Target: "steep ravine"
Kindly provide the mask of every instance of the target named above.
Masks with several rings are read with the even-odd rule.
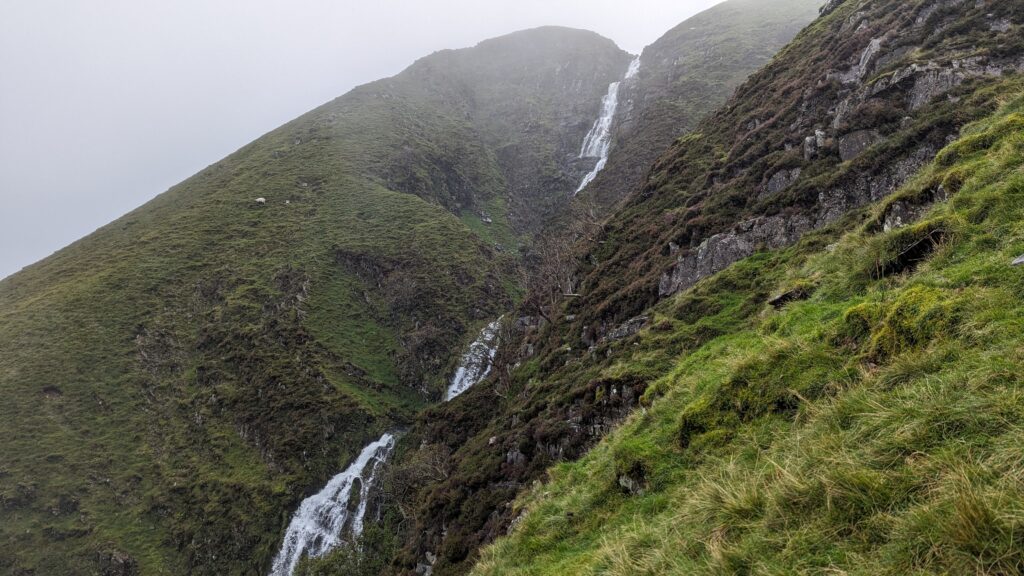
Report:
[[[870,245],[902,254],[891,261],[879,253],[875,271],[857,269],[850,283],[908,273],[948,238],[949,225],[904,226],[963,186],[955,169],[936,180],[914,180],[967,124],[988,116],[1013,94],[1012,78],[1023,70],[1024,47],[1018,34],[1022,16],[1017,3],[1007,0],[980,2],[894,1],[835,3],[762,70],[751,77],[724,106],[666,149],[648,176],[604,226],[603,232],[579,263],[579,293],[564,300],[556,322],[544,324],[524,312],[515,344],[499,355],[493,379],[461,396],[458,403],[425,410],[406,439],[413,451],[449,453],[444,478],[425,478],[404,521],[412,524],[393,571],[407,575],[426,562],[435,575],[463,574],[475,564],[479,547],[504,535],[522,512],[512,503],[536,481],[583,455],[635,409],[659,395],[676,362],[782,306],[813,294],[817,279],[750,271],[805,238],[827,256],[839,234],[865,219],[864,208],[916,183],[879,217],[876,230],[900,233],[873,240]],[[698,436],[710,444],[732,438],[732,423],[761,418],[791,419],[797,403],[756,371],[785,366],[789,354],[784,346],[748,372],[741,372],[715,395],[693,405],[695,423],[683,422],[679,438]],[[643,458],[648,444],[624,444],[595,495],[643,494],[659,481],[660,462]],[[815,373],[843,380],[829,356],[794,373],[814,384]],[[576,524],[571,508],[536,538],[558,544],[559,526]],[[650,65],[644,56],[638,82]],[[614,147],[609,164],[625,147]]]
[[[474,327],[509,310],[517,293],[519,249],[547,219],[563,210],[584,172],[576,156],[610,82],[620,78],[631,57],[607,39],[587,31],[546,26],[423,57],[399,75],[362,86],[276,129],[87,237],[0,282],[0,451],[0,571],[13,573],[238,574],[269,571],[293,512],[385,431],[408,425],[420,409],[445,397],[451,364]]]

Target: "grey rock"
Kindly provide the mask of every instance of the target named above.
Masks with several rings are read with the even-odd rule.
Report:
[[[1024,255],[1020,255],[1022,256],[1017,257],[1012,263],[1013,266],[1019,266],[1024,265]]]
[[[878,132],[873,130],[859,130],[843,136],[839,140],[839,150],[840,156],[843,161],[848,161],[855,158],[880,139]]]
[[[945,68],[932,63],[923,66],[914,64],[897,73],[892,82],[897,83],[910,76],[915,78],[913,87],[909,93],[908,99],[911,110],[916,110],[927,104],[937,97],[948,92],[961,84],[969,78],[983,76],[1002,76],[1003,67],[989,64],[983,57],[973,57],[953,61]]]
[[[635,495],[643,495],[645,491],[642,484],[628,475],[624,474],[618,477],[618,484],[629,493]]]
[[[898,200],[889,205],[886,209],[883,218],[883,228],[885,232],[904,227],[920,219],[930,208],[934,203],[948,200],[949,196],[942,185],[924,197],[915,201],[907,200]]]
[[[890,205],[886,210],[883,221],[883,230],[886,232],[904,227],[917,220],[928,209],[925,207],[912,205],[904,201],[897,201]]]
[[[704,278],[719,272],[738,260],[750,256],[760,247],[776,249],[796,242],[802,234],[812,229],[813,222],[808,216],[798,215],[790,217],[776,216],[758,218],[739,224],[730,232],[715,235],[705,241],[694,251],[679,258],[671,270],[663,275],[659,284],[659,294],[664,297],[688,288]]]
[[[505,460],[507,464],[514,465],[522,465],[526,463],[526,456],[521,452],[517,449],[507,451]]]
[[[814,135],[806,137],[804,141],[804,156],[806,160],[810,160],[816,157],[820,149],[823,148],[826,142],[826,135],[824,131],[820,130],[816,130]]]
[[[805,138],[803,146],[804,157],[806,160],[810,160],[816,157],[818,149],[816,143],[814,136],[809,136]]]
[[[825,226],[837,220],[848,211],[863,205],[883,199],[894,192],[904,184],[935,156],[936,151],[926,145],[903,159],[895,162],[881,174],[871,176],[863,175],[846,188],[825,190],[819,193],[815,223],[816,228]]]
[[[648,323],[649,317],[645,316],[641,316],[629,320],[609,332],[605,339],[613,341],[620,340],[636,334]]]
[[[990,30],[993,31],[1000,32],[1000,33],[1009,31],[1012,27],[1012,22],[1005,18],[1004,18],[991,22],[989,25]]]
[[[863,175],[847,187],[826,190],[819,193],[816,212],[808,215],[762,217],[741,223],[728,232],[715,235],[707,239],[696,249],[680,256],[670,270],[664,273],[659,282],[659,296],[666,297],[693,286],[699,281],[720,271],[732,264],[755,253],[759,249],[777,249],[794,244],[807,232],[827,225],[837,220],[850,210],[881,199],[895,192],[935,156],[935,149],[925,146],[893,164],[879,175]]]
[[[828,0],[819,10],[820,15],[824,16],[830,13],[835,10],[838,6],[842,4],[845,0]]]
[[[789,170],[782,170],[776,173],[770,178],[765,186],[765,190],[768,195],[773,195],[784,191],[797,181],[802,171],[799,167]]]
[[[831,75],[839,80],[842,84],[856,84],[861,82],[869,70],[872,61],[882,48],[884,40],[883,38],[873,38],[862,52],[858,62],[851,67],[848,71]]]

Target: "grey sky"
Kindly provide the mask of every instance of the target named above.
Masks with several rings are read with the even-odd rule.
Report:
[[[395,74],[418,58],[439,49],[469,46],[481,40],[525,28],[551,24],[591,29],[614,40],[633,54],[684,19],[715,4],[713,0],[0,0],[0,277],[4,277],[87,234],[277,126],[359,84]]]

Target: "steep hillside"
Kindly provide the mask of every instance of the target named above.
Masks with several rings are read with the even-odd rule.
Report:
[[[661,352],[700,309],[718,311],[698,321],[727,328],[706,344],[672,358],[643,393],[640,410],[580,461],[555,467],[548,482],[529,491],[515,505],[520,519],[510,537],[487,549],[474,575],[644,574],[1019,574],[1024,572],[1024,396],[1024,300],[1024,246],[1024,83],[1018,77],[994,88],[1001,111],[972,126],[894,197],[855,213],[841,223],[806,236],[796,247],[751,257],[654,308],[651,328],[639,334],[615,371],[643,370],[644,356]],[[959,190],[949,201],[929,207],[920,203],[939,183],[957,181]],[[893,228],[893,218],[908,206],[918,207],[915,220]],[[757,296],[788,294],[789,302]]]
[[[748,76],[763,66],[803,28],[817,16],[821,0],[728,0],[684,21],[643,50],[640,58],[641,66],[634,80],[623,85],[620,96],[620,107],[613,129],[612,152],[606,166],[586,191],[601,206],[612,206],[641,185],[650,168],[661,153],[678,138],[689,132],[706,116],[722,105]]]
[[[106,227],[0,283],[0,493],[0,571],[22,574],[239,574],[265,571],[297,500],[344,466],[366,441],[440,397],[456,352],[476,328],[509,309],[517,289],[514,273],[517,245],[569,196],[582,171],[571,155],[593,121],[608,83],[622,75],[630,58],[610,41],[588,32],[545,27],[426,57],[396,77],[366,85],[268,134]]]
[[[691,471],[707,449],[723,447],[722,459],[738,458],[739,426],[792,425],[804,400],[815,401],[881,365],[877,358],[860,363],[842,355],[845,344],[814,341],[821,331],[785,340],[787,324],[761,330],[768,299],[780,305],[812,295],[819,278],[790,274],[779,252],[809,236],[790,256],[820,251],[866,219],[865,207],[899,191],[970,123],[986,117],[1019,88],[1014,79],[1024,68],[1020,4],[1012,0],[829,2],[822,15],[716,112],[665,152],[643,185],[608,222],[577,270],[578,295],[565,298],[554,322],[542,322],[527,309],[513,328],[520,334],[501,352],[495,377],[449,405],[428,408],[404,441],[406,452],[396,474],[405,497],[393,513],[412,535],[400,545],[395,571],[431,570],[435,575],[464,573],[474,564],[477,547],[503,534],[520,512],[511,501],[557,463],[578,458],[644,402],[669,393],[664,383],[687,358],[711,360],[726,344],[747,360],[703,372],[703,362],[687,368],[704,383],[693,421],[677,421],[680,440],[671,445],[657,435],[658,458],[642,457],[654,441],[638,435],[636,451],[615,460],[614,474],[585,487],[579,474],[559,486],[578,485],[581,499],[593,497],[594,506],[575,500],[555,516],[538,516],[528,538],[498,547],[486,569],[514,571],[516,561],[543,571],[565,570],[584,555],[597,554],[602,520],[628,523],[640,512],[653,514],[667,499],[641,500],[615,517],[598,515],[600,499],[653,490],[662,469]],[[851,277],[829,267],[840,284],[858,279],[863,290],[886,278],[909,272],[937,246],[955,240],[958,228],[924,225],[881,236],[864,245],[878,251],[862,260],[834,258],[828,267],[848,265]],[[888,209],[875,227],[893,230],[921,216],[929,204],[954,196],[967,180],[960,170],[938,170]],[[444,454],[442,471],[422,471],[413,464]],[[856,355],[874,326],[850,337],[849,356]],[[958,317],[930,335],[972,326],[969,316]],[[559,531],[583,522],[580,540],[560,540]],[[837,295],[833,306],[860,304],[861,293]],[[888,309],[880,304],[867,323],[884,320]],[[611,565],[604,555],[589,565],[597,572]],[[880,335],[897,339],[895,349],[918,336]],[[535,552],[551,555],[533,565],[525,559]],[[685,457],[680,463],[659,459],[668,452]],[[766,340],[755,346],[741,336]],[[815,317],[817,329],[830,318]]]

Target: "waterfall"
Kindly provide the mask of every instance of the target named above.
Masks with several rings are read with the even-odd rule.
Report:
[[[611,129],[618,105],[618,96],[621,80],[610,84],[607,93],[602,99],[602,112],[584,139],[579,158],[598,158],[596,165],[582,180],[575,193],[577,194],[590,184],[607,163],[611,139]],[[633,78],[640,69],[640,57],[636,56],[631,62],[624,76],[623,81]]]
[[[270,576],[292,576],[296,565],[303,556],[318,557],[330,551],[345,541],[346,528],[352,540],[361,534],[370,496],[382,467],[394,448],[396,439],[391,433],[385,433],[380,439],[366,446],[355,460],[347,469],[333,477],[320,492],[303,500],[288,526],[281,548],[273,562]],[[485,378],[490,371],[497,348],[501,317],[485,326],[465,352],[446,392],[445,401],[450,400]]]
[[[331,550],[341,543],[344,530],[348,527],[353,538],[361,533],[370,498],[370,494],[381,468],[395,446],[395,436],[386,432],[380,439],[366,446],[355,460],[347,469],[333,477],[320,492],[305,499],[293,516],[286,532],[282,546],[272,565],[271,576],[291,576],[298,561],[304,556],[317,557]],[[358,503],[353,511],[352,502],[357,495]]]
[[[489,374],[497,348],[498,333],[500,328],[502,317],[484,327],[476,340],[472,342],[463,356],[447,390],[445,401],[449,401],[481,381]]]

